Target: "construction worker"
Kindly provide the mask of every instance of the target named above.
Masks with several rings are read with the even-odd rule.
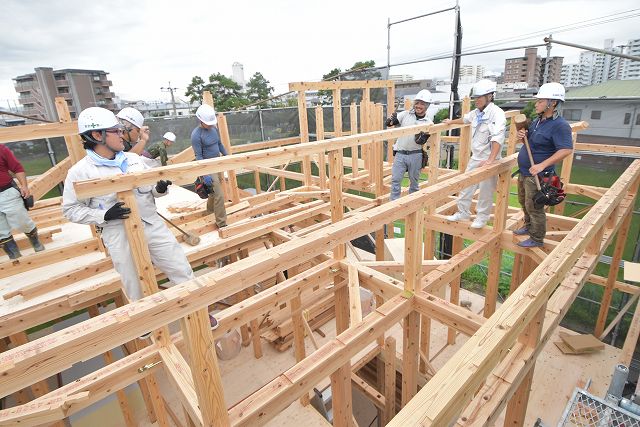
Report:
[[[226,149],[222,143],[220,137],[217,127],[217,118],[214,108],[206,104],[202,104],[196,111],[196,116],[199,121],[199,125],[192,131],[191,138],[192,147],[197,160],[209,159],[227,155]],[[224,195],[221,187],[219,174],[204,175],[204,184],[210,188],[207,204],[207,212],[215,214],[216,223],[219,229],[226,226],[226,213]]]
[[[555,173],[555,165],[566,157],[573,154],[572,135],[570,125],[560,114],[558,110],[565,98],[565,89],[561,84],[556,82],[543,84],[536,95],[535,111],[539,115],[530,125],[527,130],[523,129],[519,130],[517,136],[521,140],[527,137],[533,159],[532,165],[525,146],[521,148],[518,155],[519,174],[518,179],[518,198],[524,213],[524,226],[514,231],[515,235],[530,235],[528,239],[518,243],[519,246],[527,248],[543,246],[543,242],[546,232],[546,217],[544,206],[537,206],[533,201],[533,197],[537,192],[536,177],[546,172]]]
[[[149,127],[143,125],[144,121],[143,115],[137,109],[130,107],[124,107],[116,116],[124,127],[123,139],[125,148],[124,152],[131,152],[140,155],[144,152],[147,143],[149,139]]]
[[[171,146],[175,142],[176,138],[175,134],[171,132],[166,132],[163,136],[163,140],[156,143],[149,147],[149,149],[144,151],[142,155],[150,159],[155,159],[160,158],[159,161],[162,166],[166,166],[168,159],[167,148]]]
[[[70,168],[65,181],[62,206],[64,216],[74,223],[97,225],[101,230],[102,239],[109,251],[114,267],[121,277],[128,298],[132,301],[140,299],[143,295],[136,268],[132,256],[123,221],[130,213],[130,209],[117,200],[117,195],[114,193],[82,199],[77,198],[74,188],[73,182],[143,171],[149,168],[136,153],[124,152],[123,127],[111,111],[98,107],[90,107],[81,112],[78,118],[78,127],[87,155]],[[145,238],[153,264],[166,274],[171,282],[179,284],[195,277],[183,250],[157,212],[154,198],[166,195],[171,181],[159,180],[156,185],[139,187],[133,190],[142,222]]]
[[[445,124],[471,124],[472,139],[471,148],[471,158],[466,168],[466,172],[489,165],[501,158],[502,147],[505,139],[506,120],[504,111],[493,103],[496,90],[496,83],[486,79],[482,79],[473,85],[472,94],[476,108],[457,120],[444,119]],[[475,192],[479,188],[479,194],[476,209],[477,214],[470,228],[480,229],[484,227],[489,221],[493,205],[493,196],[497,183],[497,177],[494,176],[486,180],[463,189],[460,193],[457,202],[457,212],[447,217],[448,221],[466,221],[470,219],[472,199]]]
[[[419,178],[422,165],[422,147],[428,140],[429,134],[425,132],[419,132],[418,134],[399,137],[393,148],[394,154],[394,159],[392,167],[392,175],[390,197],[390,201],[396,200],[400,197],[402,180],[406,172],[408,172],[410,182],[409,193],[415,192],[419,190]],[[395,112],[386,120],[386,127],[397,126],[411,126],[420,124],[429,125],[433,124],[426,114],[429,105],[432,101],[432,94],[427,90],[421,90],[414,99],[413,109],[399,113]]]
[[[12,234],[13,229],[19,230],[25,233],[36,252],[42,252],[45,248],[39,240],[36,225],[29,216],[24,201],[31,196],[28,186],[25,170],[21,164],[10,150],[4,145],[0,143],[0,245],[10,259],[18,259],[21,254]],[[14,174],[18,181],[17,186],[11,174]]]

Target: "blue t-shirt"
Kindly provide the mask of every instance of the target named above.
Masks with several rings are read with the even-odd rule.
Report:
[[[205,129],[199,126],[192,131],[191,138],[192,147],[195,154],[196,160],[215,158],[219,157],[222,152],[222,155],[228,155],[221,141],[217,128],[213,127],[209,129]]]
[[[569,123],[563,118],[559,116],[554,118],[549,118],[541,121],[540,118],[533,121],[529,127],[528,132],[528,142],[531,149],[534,162],[538,164],[546,160],[562,149],[573,149],[571,129]],[[529,169],[531,165],[527,151],[524,145],[520,149],[518,156],[518,165],[521,173],[525,176],[531,176]],[[555,171],[555,165],[551,165],[543,171]]]

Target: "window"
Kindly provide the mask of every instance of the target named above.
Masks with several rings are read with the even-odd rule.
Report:
[[[58,93],[62,94],[69,93],[69,87],[59,87],[58,89]]]
[[[66,75],[62,74],[56,74],[55,76],[55,80],[64,80],[66,79]]]
[[[74,112],[70,112],[70,117],[72,118],[76,118],[76,113]]]
[[[601,119],[601,111],[597,111],[595,110],[591,112],[591,119],[597,119],[597,120]]]
[[[67,98],[66,102],[68,106],[72,106],[72,100],[68,99]]]
[[[640,125],[640,114],[637,114],[635,124],[636,126]]]
[[[626,125],[630,124],[631,117],[631,113],[625,113],[624,119],[624,123],[622,124]]]
[[[94,81],[98,81],[100,80],[100,76],[96,75],[94,75],[93,78]]]
[[[581,120],[581,116],[582,110],[578,109],[565,109],[563,112],[563,116],[566,120],[573,121],[577,121]]]

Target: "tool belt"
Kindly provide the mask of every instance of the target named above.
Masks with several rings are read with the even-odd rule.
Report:
[[[424,151],[421,149],[417,150],[396,150],[396,152],[401,154],[408,155],[421,153]]]
[[[0,186],[0,192],[4,192],[4,191],[9,189],[10,188],[14,187],[13,183],[13,179],[12,182],[4,186]]]

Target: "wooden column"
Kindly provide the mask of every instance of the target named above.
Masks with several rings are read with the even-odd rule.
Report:
[[[201,309],[181,319],[181,324],[185,345],[190,356],[190,365],[195,388],[198,398],[198,404],[202,413],[203,425],[208,426],[229,426],[230,424],[222,386],[222,382],[210,326],[209,315],[206,309]]]
[[[470,157],[471,141],[472,137],[470,125],[466,125],[460,129],[459,158],[458,170],[463,172],[466,170]],[[470,111],[470,99],[468,96],[463,99],[462,106],[462,117]]]
[[[385,340],[384,357],[384,384],[385,406],[382,425],[386,425],[395,416],[396,402],[396,368],[395,364],[396,356],[396,342],[394,338],[390,336]]]
[[[505,416],[504,426],[523,426],[530,395],[531,387],[535,366],[535,361],[528,372],[525,376],[507,405]],[[546,310],[546,304],[544,304],[531,321],[519,337],[519,341],[528,347],[535,349],[539,343]]]
[[[390,115],[396,111],[395,103],[395,87],[392,83],[387,89],[387,117],[392,116]],[[386,152],[387,156],[386,162],[393,162],[393,141],[389,140],[387,143],[387,148]]]
[[[342,119],[341,93],[341,89],[333,89],[333,110],[334,132],[334,137],[341,137],[343,132]]]
[[[421,208],[405,218],[405,242],[404,265],[404,288],[406,292],[414,293],[419,287],[422,270],[422,231],[424,214]],[[402,407],[417,393],[417,382],[419,355],[420,321],[420,316],[417,312],[413,311],[404,319],[403,339]]]
[[[629,231],[632,217],[632,212],[630,211],[624,219],[616,237],[616,242],[609,269],[609,272],[603,294],[600,308],[594,331],[594,336],[600,336],[604,330],[606,324],[607,316],[612,298],[614,286],[617,280],[620,262],[623,254],[626,241],[626,237]]]
[[[370,172],[372,173],[371,180],[374,186],[376,199],[384,195],[383,168],[383,142],[379,141],[372,144],[374,152],[372,168]],[[376,261],[384,261],[384,241],[385,237],[384,226],[375,232],[376,254]],[[382,130],[383,112],[383,108],[382,104],[377,104],[373,110],[374,114],[373,119],[373,130]]]
[[[361,133],[369,132],[369,125],[368,116],[369,102],[363,99],[360,105],[360,129]],[[364,163],[365,174],[369,173],[370,163],[368,145],[360,145],[361,153],[361,157]]]
[[[317,140],[320,141],[325,139],[324,124],[323,110],[322,106],[316,106],[315,110],[316,124],[316,130]],[[318,163],[320,182],[320,189],[327,189],[326,159],[325,153],[319,153],[318,156]]]
[[[572,142],[574,149],[570,155],[565,158],[562,163],[561,173],[560,178],[565,187],[570,183],[570,179],[573,163],[575,146],[577,142],[577,132],[572,132]],[[565,201],[562,202],[554,207],[554,214],[561,215],[564,213]]]
[[[487,285],[485,296],[485,305],[483,314],[487,318],[491,316],[495,311],[499,285],[500,274],[502,254],[502,250],[500,246],[497,250],[490,253],[488,270]],[[510,185],[510,175],[507,173],[501,173],[498,178],[493,228],[494,233],[501,233],[505,230],[506,224]]]
[[[300,131],[301,143],[309,142],[309,137],[306,102],[306,99],[304,90],[298,91],[298,107]],[[311,160],[309,155],[303,157],[303,161],[302,170],[304,174],[304,180],[303,184],[306,186],[312,186],[311,171]]]
[[[358,116],[357,105],[353,101],[350,106],[350,123],[351,135],[354,135],[358,133]],[[359,158],[358,150],[358,146],[351,147],[351,159],[352,177],[354,178],[358,176],[358,172],[359,166],[358,162]]]
[[[220,134],[221,141],[229,155],[233,154],[226,118],[222,113],[217,114],[218,123],[218,127]],[[240,198],[236,174],[234,170],[227,170],[228,180],[231,194],[230,195],[231,201],[235,204],[240,203]],[[224,179],[224,176],[221,177]]]
[[[441,137],[439,132],[430,135],[429,141],[429,164],[428,181],[427,186],[431,186],[438,182],[440,158],[440,147]],[[424,260],[432,260],[434,255],[435,247],[435,238],[433,230],[425,230],[424,249]],[[430,206],[425,209],[425,215],[431,215],[434,209]]]
[[[85,153],[82,145],[82,141],[79,135],[64,136],[66,147],[73,165],[74,164],[85,156]],[[55,97],[55,106],[60,122],[65,123],[72,122],[68,106],[65,99],[61,97]]]

